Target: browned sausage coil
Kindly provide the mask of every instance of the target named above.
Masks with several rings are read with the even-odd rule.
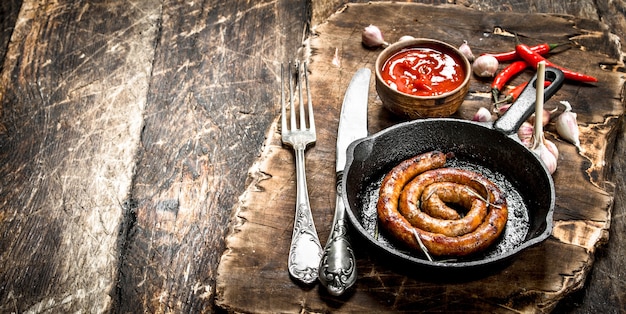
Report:
[[[445,167],[446,156],[443,152],[434,151],[416,156],[403,161],[391,170],[384,178],[381,186],[377,207],[378,216],[382,226],[397,240],[416,250],[420,250],[418,236],[430,255],[441,256],[464,256],[485,250],[497,240],[506,226],[508,210],[505,196],[497,186],[479,173],[467,170]],[[467,212],[462,216],[457,212],[459,208]],[[455,204],[453,208],[448,205]]]

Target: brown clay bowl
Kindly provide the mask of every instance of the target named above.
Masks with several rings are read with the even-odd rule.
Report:
[[[413,119],[433,117],[448,117],[457,111],[469,90],[469,82],[471,74],[471,66],[469,61],[458,49],[447,43],[433,39],[421,38],[400,41],[389,46],[382,51],[377,58],[375,67],[376,79],[376,89],[384,107],[393,113],[404,118]],[[390,85],[389,80],[385,81],[383,68],[388,61],[396,55],[410,49],[431,49],[451,58],[457,64],[460,71],[453,89],[447,89],[437,82],[426,84],[422,87],[438,92],[430,95],[418,95],[404,91],[400,88]]]

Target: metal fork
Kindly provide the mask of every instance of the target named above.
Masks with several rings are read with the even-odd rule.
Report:
[[[315,228],[310,206],[307,187],[304,155],[306,147],[316,141],[316,134],[306,62],[304,62],[301,69],[300,63],[296,61],[296,74],[298,82],[299,128],[296,122],[296,111],[294,103],[294,82],[290,61],[288,72],[290,124],[288,128],[285,92],[285,73],[284,68],[281,64],[281,135],[283,143],[292,146],[295,152],[296,178],[297,182],[296,205],[295,219],[290,248],[288,264],[288,269],[291,276],[307,284],[314,282],[318,276],[318,269],[322,254],[322,248]],[[303,99],[302,76],[306,87],[308,112],[305,112],[305,106]],[[306,118],[308,114],[308,128]]]

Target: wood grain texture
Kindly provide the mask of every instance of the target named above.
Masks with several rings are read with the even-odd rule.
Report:
[[[0,311],[85,311],[98,312],[108,309],[113,301],[110,294],[115,285],[118,260],[118,235],[123,205],[130,192],[136,153],[139,141],[153,55],[153,40],[157,27],[154,3],[143,1],[130,6],[120,1],[116,4],[56,2],[44,5],[34,1],[23,2],[8,50],[0,82],[2,132],[0,136],[1,217],[0,280],[3,284],[0,290]]]
[[[257,270],[263,280],[278,282],[278,286],[256,288],[255,294],[265,294],[261,302],[230,291],[217,301],[237,300],[253,312],[263,308],[314,311],[420,309],[420,303],[408,302],[406,286],[423,288],[426,283],[399,276],[394,268],[365,253],[358,258],[374,266],[361,268],[361,293],[337,300],[313,287],[277,306],[284,299],[281,290],[293,288],[293,282],[282,282],[284,254],[276,251],[277,242],[289,240],[293,198],[278,194],[261,209],[269,213],[274,205],[287,208],[285,212],[248,223],[252,216],[236,209],[249,207],[279,179],[287,190],[296,180],[291,174],[293,156],[276,141],[278,64],[299,55],[334,55],[335,49],[299,49],[309,27],[324,25],[328,17],[349,2],[369,3],[365,0],[268,1],[75,1],[4,0],[0,2],[0,283],[0,312],[210,312],[222,310],[211,301],[223,287],[216,283],[217,268],[228,227],[237,232],[244,222],[250,230],[262,232],[270,228],[285,230],[276,240],[257,233],[245,236],[247,249],[275,260],[253,259],[245,261],[236,285],[249,284],[248,268]],[[601,203],[613,212],[609,230],[602,211],[584,213],[559,211],[560,221],[577,220],[559,224],[558,235],[546,244],[547,249],[567,240],[573,244],[565,259],[585,259],[561,287],[550,287],[558,294],[567,295],[554,312],[617,312],[626,304],[625,220],[624,181],[624,130],[616,128],[624,121],[609,118],[604,122],[588,113],[584,115],[595,122],[585,126],[586,131],[599,136],[586,142],[607,151],[563,164],[580,170],[576,178],[593,178],[588,187],[595,193],[605,191],[616,197],[612,207],[601,193],[589,200],[566,190],[568,202]],[[625,1],[477,0],[412,0],[437,7],[454,2],[456,6],[497,13],[506,19],[509,13],[555,13],[576,21],[576,41],[604,53],[607,67],[624,74],[618,43],[626,37]],[[436,306],[439,299],[451,304],[443,310],[464,309],[465,305],[481,310],[519,308],[539,294],[528,290],[511,305],[498,297],[484,299],[468,292],[482,293],[483,288],[456,284],[446,287],[430,285],[436,292],[425,296],[425,306]],[[334,161],[324,156],[333,155],[332,127],[322,130],[325,138],[309,154],[309,167],[317,167],[316,180],[328,180]],[[347,64],[344,72],[314,70],[333,84],[331,98],[342,95],[356,62],[345,61],[356,56],[337,50]],[[316,218],[319,226],[329,226],[333,188],[324,186],[313,191],[314,205],[328,212]],[[340,98],[324,100],[318,114],[329,117],[338,112]],[[380,119],[371,122],[371,131],[396,123],[388,114],[371,109]],[[235,249],[223,256],[229,266],[241,261]],[[586,42],[597,43],[598,32],[610,39],[602,49]],[[474,107],[482,102],[480,84],[476,84],[477,96],[467,101]],[[575,239],[566,235],[579,229],[586,234]],[[363,16],[360,23],[380,22],[382,14],[371,20]],[[323,303],[310,302],[309,294],[318,294]],[[336,119],[320,118],[326,126],[336,125]],[[319,236],[324,242],[329,232],[324,227]],[[566,155],[572,153],[570,146],[559,145]],[[285,167],[283,175],[272,170],[274,166]],[[267,160],[271,154],[280,154],[280,160]],[[554,33],[571,29],[566,23]],[[585,97],[592,107],[598,99]],[[584,35],[580,30],[601,30]],[[372,92],[369,103],[378,102]],[[467,298],[456,300],[457,292]]]
[[[8,48],[2,75],[1,152],[1,214],[0,305],[3,311],[48,311],[185,312],[212,311],[215,272],[232,206],[245,186],[246,170],[256,157],[266,129],[277,113],[275,88],[278,63],[296,55],[307,24],[302,2],[229,2],[211,1],[190,3],[142,1],[137,2],[117,1],[89,2],[61,1],[50,4],[27,0],[23,5]]]
[[[360,30],[379,15],[391,17],[377,24],[391,42],[403,35],[438,38],[456,45],[467,39],[477,53],[513,49],[513,38],[494,34],[494,26],[518,33],[526,43],[573,41],[578,46],[549,57],[556,63],[598,76],[601,83],[591,86],[568,82],[547,105],[563,100],[571,101],[582,125],[585,153],[579,155],[571,145],[556,139],[561,155],[559,168],[554,176],[557,187],[556,225],[552,237],[544,243],[525,252],[509,265],[483,277],[441,281],[418,272],[400,268],[358,243],[359,280],[353,293],[340,298],[330,297],[318,287],[302,288],[290,280],[285,270],[291,225],[284,223],[291,220],[295,192],[292,161],[288,150],[282,149],[277,131],[271,129],[264,153],[250,172],[257,179],[242,196],[242,202],[236,210],[237,219],[227,240],[227,248],[218,271],[217,304],[230,311],[259,312],[392,310],[397,311],[455,311],[476,312],[509,310],[522,311],[551,311],[563,297],[582,287],[593,263],[595,251],[607,238],[614,193],[606,165],[612,149],[623,110],[623,101],[620,95],[624,80],[620,75],[599,69],[601,65],[616,58],[600,23],[569,17],[534,14],[489,14],[454,6],[424,6],[412,4],[371,4],[349,5],[317,28],[311,43],[312,54],[311,77],[314,95],[325,95],[316,99],[316,120],[325,127],[319,128],[317,144],[308,154],[309,191],[320,238],[326,240],[332,215],[334,143],[341,101],[350,78],[358,67],[372,67],[379,51],[364,49],[360,44]],[[480,106],[490,107],[489,83],[472,79],[469,96],[455,117],[469,119]],[[369,113],[369,132],[375,132],[400,121],[384,110],[375,95],[372,82]],[[273,239],[273,250],[262,249],[263,243],[252,243],[253,234]],[[527,80],[533,73],[527,72],[515,79],[514,84]],[[548,125],[549,137],[555,138],[554,125]],[[276,206],[269,208],[262,205],[270,202]]]
[[[193,2],[163,1],[161,5],[161,17],[144,120],[144,127],[138,149],[136,171],[124,230],[115,311],[124,312],[204,312],[212,310],[216,267],[224,247],[224,236],[230,219],[232,205],[237,203],[238,191],[244,190],[248,167],[258,155],[268,124],[277,115],[276,86],[279,61],[289,59],[299,46],[287,47],[286,43],[302,37],[306,17],[296,14],[282,16],[303,6],[302,2],[246,1],[215,1]]]

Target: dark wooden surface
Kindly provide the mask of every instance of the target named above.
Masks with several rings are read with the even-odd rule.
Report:
[[[0,277],[0,312],[19,312],[211,312],[219,310],[214,306],[216,273],[233,209],[237,207],[242,194],[255,178],[248,177],[248,170],[267,147],[262,146],[278,113],[277,65],[295,56],[311,17],[315,26],[341,7],[339,1],[287,2],[206,1],[202,2],[148,1],[66,1],[46,2],[9,0],[0,2]],[[610,164],[606,179],[615,183],[615,196],[608,242],[592,255],[596,259],[583,285],[555,309],[559,312],[622,312],[626,303],[624,226],[625,222],[623,140],[622,130],[616,132],[617,143],[605,158]],[[558,3],[551,1],[466,1],[456,4],[487,12],[558,13],[601,21],[622,43],[625,37],[624,3],[611,1],[582,1]],[[266,243],[264,239],[251,239],[251,243]],[[422,1],[434,5],[447,1]]]
[[[560,170],[554,174],[557,195],[553,237],[541,245],[517,257],[515,261],[503,269],[492,269],[488,275],[467,278],[425,275],[419,271],[400,266],[363,245],[359,246],[357,263],[360,276],[353,293],[336,299],[315,288],[303,289],[291,281],[286,271],[291,225],[282,224],[292,216],[295,193],[293,178],[293,163],[289,151],[281,147],[279,133],[272,132],[264,152],[251,173],[262,173],[241,198],[241,204],[235,211],[234,231],[227,238],[227,250],[218,269],[218,304],[231,311],[292,312],[302,308],[315,312],[334,310],[349,312],[368,310],[471,312],[491,312],[505,309],[523,311],[550,311],[562,298],[581,286],[593,263],[593,254],[606,235],[610,218],[613,190],[604,161],[607,148],[614,146],[615,134],[624,105],[619,97],[624,83],[621,75],[600,69],[599,64],[616,62],[605,43],[610,40],[602,33],[602,26],[587,20],[535,14],[491,14],[456,6],[437,7],[413,4],[368,4],[349,6],[319,27],[311,40],[311,85],[315,100],[316,118],[320,125],[317,143],[308,153],[309,189],[320,238],[327,239],[333,207],[333,172],[335,133],[343,95],[351,76],[360,67],[372,67],[380,51],[362,48],[359,30],[365,21],[372,21],[382,15],[390,18],[377,22],[390,42],[406,34],[418,37],[431,37],[458,44],[465,40],[472,44],[475,53],[510,50],[515,39],[494,33],[495,26],[516,33],[528,43],[573,41],[582,45],[550,56],[558,64],[597,76],[601,83],[590,85],[569,82],[545,105],[551,107],[563,99],[571,102],[581,124],[584,153],[578,154],[572,145],[555,139],[560,151]],[[455,117],[469,120],[480,106],[491,108],[490,84],[472,77],[469,94]],[[369,104],[369,132],[376,132],[399,121],[382,108],[372,86]],[[530,71],[512,81],[515,85],[530,78]],[[250,243],[254,235],[260,235],[265,241]],[[439,302],[453,295],[454,301]],[[554,126],[550,124],[546,127],[554,133]],[[355,244],[361,239],[354,237]]]

